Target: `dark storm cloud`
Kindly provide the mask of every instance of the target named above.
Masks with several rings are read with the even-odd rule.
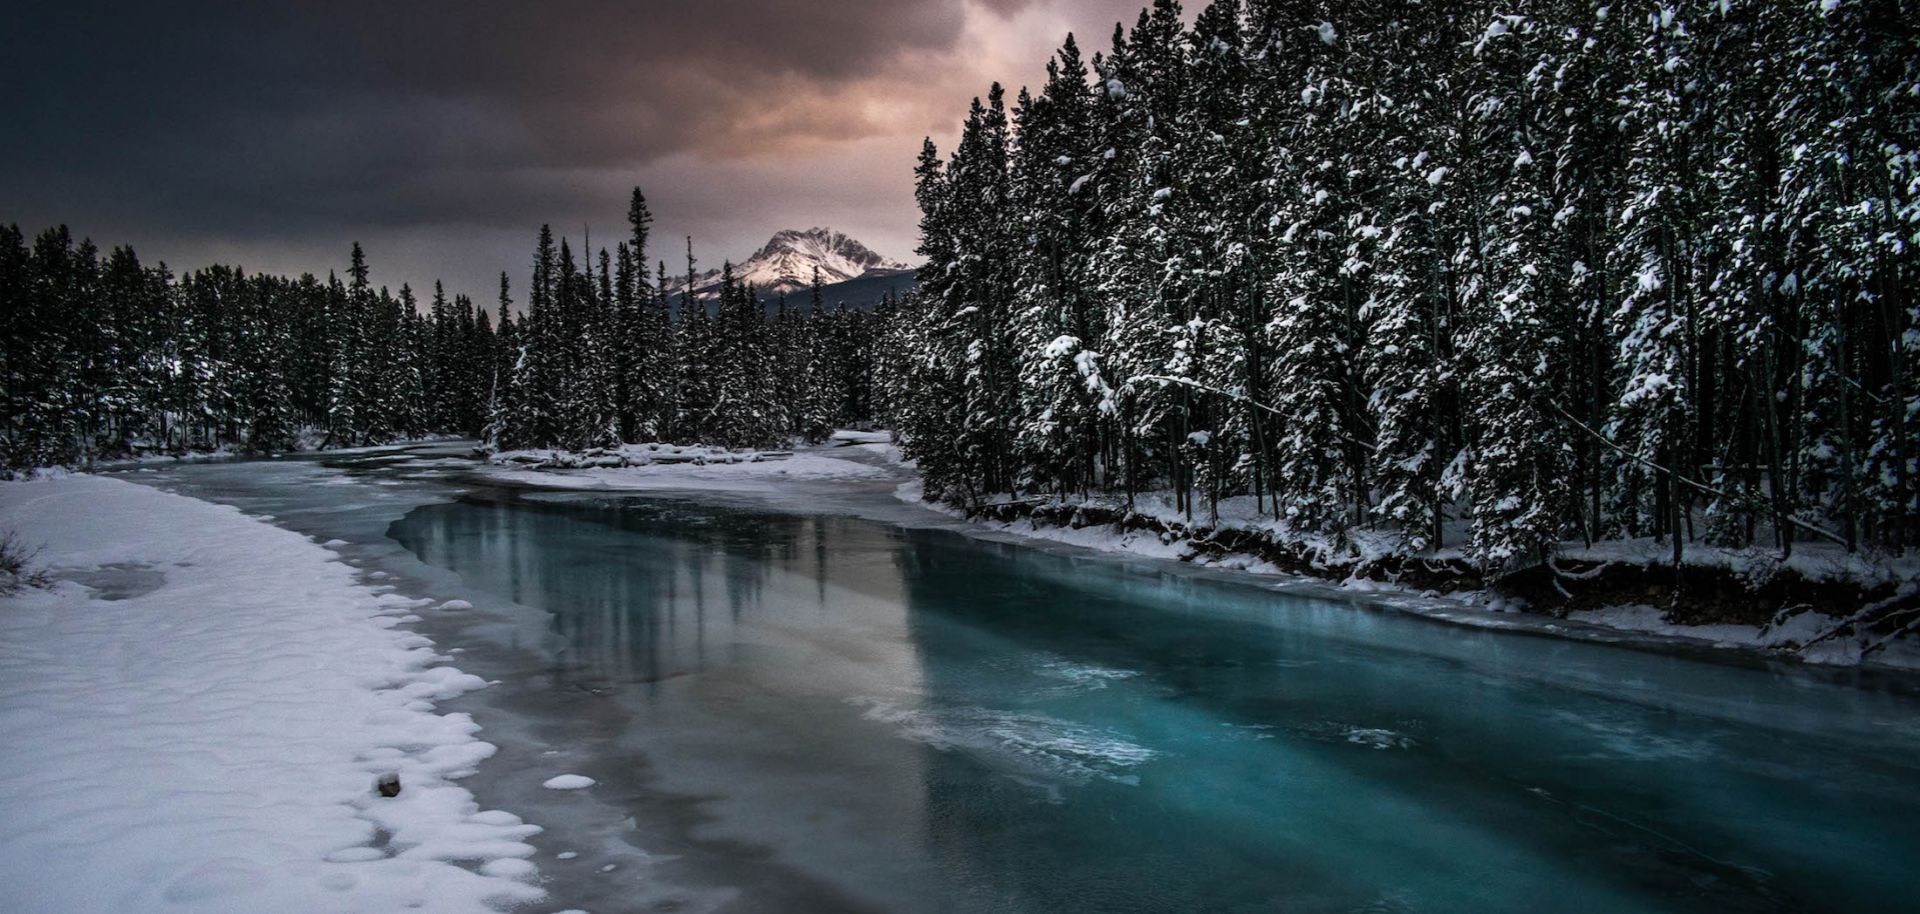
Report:
[[[655,178],[663,229],[698,233],[731,253],[786,223],[850,219],[906,257],[912,216],[906,176],[921,133],[945,133],[988,79],[1027,77],[1058,33],[1034,45],[1033,25],[1103,28],[1135,3],[1052,0],[740,0],[702,3],[534,2],[388,3],[20,4],[0,33],[7,83],[0,133],[0,218],[31,228],[63,221],[106,242],[132,241],[193,266],[220,252],[246,253],[257,269],[324,269],[355,236],[414,281],[442,272],[473,292],[495,268],[520,272],[519,240],[542,222],[618,229],[625,187]],[[862,198],[862,203],[822,199],[822,188]],[[1020,74],[989,72],[1017,61]]]
[[[797,139],[831,139],[876,128],[856,111],[812,104],[822,93],[890,69],[915,55],[943,53],[959,39],[965,14],[961,0],[856,0],[830,3],[757,0],[752,2],[648,4],[595,2],[556,5],[500,2],[466,7],[454,18],[414,4],[386,16],[378,28],[352,30],[360,52],[399,90],[415,97],[483,102],[523,130],[522,164],[564,162],[581,166],[625,162],[690,148],[726,153],[748,140],[757,147]],[[334,3],[314,6],[315,31],[341,16]],[[771,124],[778,133],[747,136],[742,128]]]

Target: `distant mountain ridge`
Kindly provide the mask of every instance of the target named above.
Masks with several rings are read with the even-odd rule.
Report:
[[[810,286],[817,268],[822,285],[836,285],[872,275],[900,274],[911,269],[908,265],[882,256],[851,237],[829,228],[816,227],[804,230],[783,230],[778,232],[758,251],[746,260],[734,265],[733,273],[737,283],[753,285],[762,297],[800,291]],[[717,295],[722,276],[718,269],[696,276],[693,292],[697,299]],[[667,292],[682,293],[686,284],[684,276],[669,280]]]

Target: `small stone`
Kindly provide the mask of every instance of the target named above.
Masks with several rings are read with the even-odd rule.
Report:
[[[376,791],[383,797],[392,798],[402,790],[398,773],[389,772],[381,775],[376,782]]]

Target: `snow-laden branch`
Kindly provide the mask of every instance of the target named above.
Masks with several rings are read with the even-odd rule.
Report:
[[[1626,449],[1584,423],[1557,403],[1551,403],[1554,409],[1575,426],[1622,456],[1669,476],[1678,481],[1701,492],[1738,503],[1742,503],[1757,510],[1766,510],[1768,506],[1749,496],[1735,493],[1695,480],[1642,455]],[[1813,524],[1801,520],[1789,514],[1782,514],[1782,518],[1791,525],[1844,546],[1847,541],[1840,535]]]
[[[1222,396],[1282,418],[1287,418],[1287,414],[1277,408],[1253,399],[1242,392],[1208,386],[1187,378],[1161,375],[1138,375],[1120,385],[1123,390],[1138,381],[1155,382],[1162,384],[1174,384]],[[1378,444],[1359,440],[1348,434],[1338,433],[1340,437],[1353,444],[1369,451],[1378,451]]]
[[[1554,574],[1556,578],[1561,579],[1579,581],[1591,580],[1598,577],[1612,566],[1612,562],[1603,562],[1588,570],[1577,572],[1566,571],[1559,566],[1552,555],[1548,555],[1546,565]]]
[[[1890,612],[1896,605],[1920,593],[1920,586],[1910,583],[1897,589],[1892,596],[1870,604],[1802,644],[1798,650],[1803,653],[1816,645],[1851,631],[1855,631],[1870,623],[1882,623],[1920,613],[1920,607],[1912,607]],[[1920,618],[1898,628],[1862,650],[1862,657],[1879,650],[1895,639],[1920,626]]]
[[[1284,418],[1286,414],[1274,407],[1255,400],[1241,392],[1211,387],[1183,377],[1158,375],[1140,375],[1131,378],[1122,385],[1123,389],[1137,382],[1156,382],[1162,384],[1175,384],[1223,396],[1236,401],[1243,402],[1253,407]]]

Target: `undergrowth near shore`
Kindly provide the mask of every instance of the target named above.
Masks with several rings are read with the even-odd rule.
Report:
[[[51,579],[44,569],[36,567],[33,562],[39,550],[26,548],[13,530],[0,531],[0,596],[10,596],[27,587],[44,589],[51,585]]]

